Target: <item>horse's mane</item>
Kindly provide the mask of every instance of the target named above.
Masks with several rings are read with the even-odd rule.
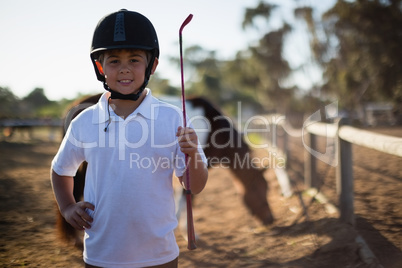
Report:
[[[225,156],[232,160],[232,164],[236,153],[243,156],[251,151],[249,147],[242,137],[239,137],[241,134],[229,119],[215,106],[210,101],[203,97],[195,97],[187,99],[194,107],[200,107],[204,110],[206,119],[207,117],[210,122],[211,126],[211,131],[208,136],[208,142],[207,142],[210,146],[204,149],[205,153],[212,156],[220,157]],[[230,146],[216,148],[212,144],[212,142],[216,142],[219,144],[225,144],[230,143]],[[220,131],[217,133],[213,132],[220,130],[225,129],[229,131]]]
[[[205,117],[212,119],[223,115],[223,113],[208,100],[206,98],[202,97],[190,97],[192,98],[187,98],[187,102],[188,100],[193,106],[194,107],[202,107],[205,112]]]

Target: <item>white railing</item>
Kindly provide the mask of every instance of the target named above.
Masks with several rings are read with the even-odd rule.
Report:
[[[306,150],[304,161],[304,183],[307,188],[312,188],[316,187],[318,183],[317,164],[317,158],[328,164],[336,167],[336,188],[339,199],[340,220],[355,226],[354,203],[354,187],[353,168],[352,145],[353,144],[377,150],[381,152],[397,156],[402,158],[402,138],[371,132],[346,125],[345,119],[338,119],[336,123],[331,124],[327,124],[319,122],[309,122],[305,123],[303,128],[298,130],[294,129],[288,124],[283,115],[280,120],[275,120],[276,114],[275,118],[267,117],[271,124],[276,128],[280,125],[284,130],[284,147],[281,151],[286,155],[286,159],[289,159],[288,140],[288,136],[297,137],[301,137],[303,141],[303,145]],[[324,153],[317,152],[316,136],[325,137],[334,141],[333,151]],[[273,137],[272,139],[278,139]]]

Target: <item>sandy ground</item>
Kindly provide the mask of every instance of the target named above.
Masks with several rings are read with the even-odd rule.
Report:
[[[193,251],[187,250],[187,243],[177,230],[177,240],[181,251],[179,267],[382,267],[402,267],[402,208],[400,204],[400,194],[402,190],[402,178],[401,159],[359,147],[353,147],[354,162],[356,227],[339,223],[338,212],[328,211],[327,207],[306,193],[302,183],[303,165],[303,149],[298,140],[292,139],[289,144],[292,155],[292,163],[289,167],[289,174],[296,192],[301,192],[288,198],[282,197],[278,183],[273,170],[266,170],[266,178],[270,186],[268,198],[276,220],[273,225],[265,228],[251,215],[243,205],[234,185],[234,178],[230,171],[222,168],[210,169],[210,177],[206,188],[194,201],[194,211],[195,229],[198,236],[197,249]],[[50,162],[56,152],[59,143],[58,136],[51,142],[42,132],[29,138],[16,135],[12,140],[0,142],[0,267],[82,267],[82,252],[71,245],[60,241],[55,233],[55,205],[49,179],[49,170]],[[336,206],[338,201],[335,189],[335,169],[319,162],[320,185],[318,189]],[[377,259],[369,261],[364,255],[360,245],[355,241],[358,237],[363,239]],[[402,131],[393,131],[392,135],[400,135]],[[378,131],[386,132],[391,130],[382,129]],[[303,205],[308,213],[303,213]]]

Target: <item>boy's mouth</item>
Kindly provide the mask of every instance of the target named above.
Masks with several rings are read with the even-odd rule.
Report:
[[[132,82],[134,80],[125,79],[124,80],[120,80],[117,82],[124,84],[128,84]]]

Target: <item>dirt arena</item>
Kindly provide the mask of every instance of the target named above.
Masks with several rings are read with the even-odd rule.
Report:
[[[291,160],[289,175],[295,190],[301,192],[287,199],[281,196],[280,189],[273,170],[266,170],[266,177],[270,186],[268,198],[276,220],[272,226],[264,228],[248,213],[236,191],[233,177],[229,170],[218,168],[210,170],[209,181],[206,188],[194,201],[194,211],[195,229],[198,236],[197,249],[193,251],[186,250],[187,243],[177,231],[177,240],[181,250],[179,261],[179,267],[396,267],[402,267],[402,207],[400,203],[402,190],[402,159],[357,146],[353,147],[356,228],[338,222],[338,212],[330,212],[325,205],[303,192],[302,176],[303,172],[303,148],[297,139],[290,139]],[[49,133],[43,130],[34,132],[31,138],[18,135],[7,141],[0,141],[0,267],[83,267],[82,252],[71,245],[59,241],[55,232],[55,205],[49,178],[50,162],[57,150],[60,137],[52,135],[55,141],[49,141]],[[338,202],[335,190],[335,169],[319,162],[320,185],[319,190],[336,206]],[[371,255],[365,255],[365,251],[355,238],[363,238],[376,259],[370,259]],[[378,129],[377,131],[396,136],[402,137],[402,129]],[[303,205],[308,213],[303,213]],[[264,154],[260,150],[257,154]]]

